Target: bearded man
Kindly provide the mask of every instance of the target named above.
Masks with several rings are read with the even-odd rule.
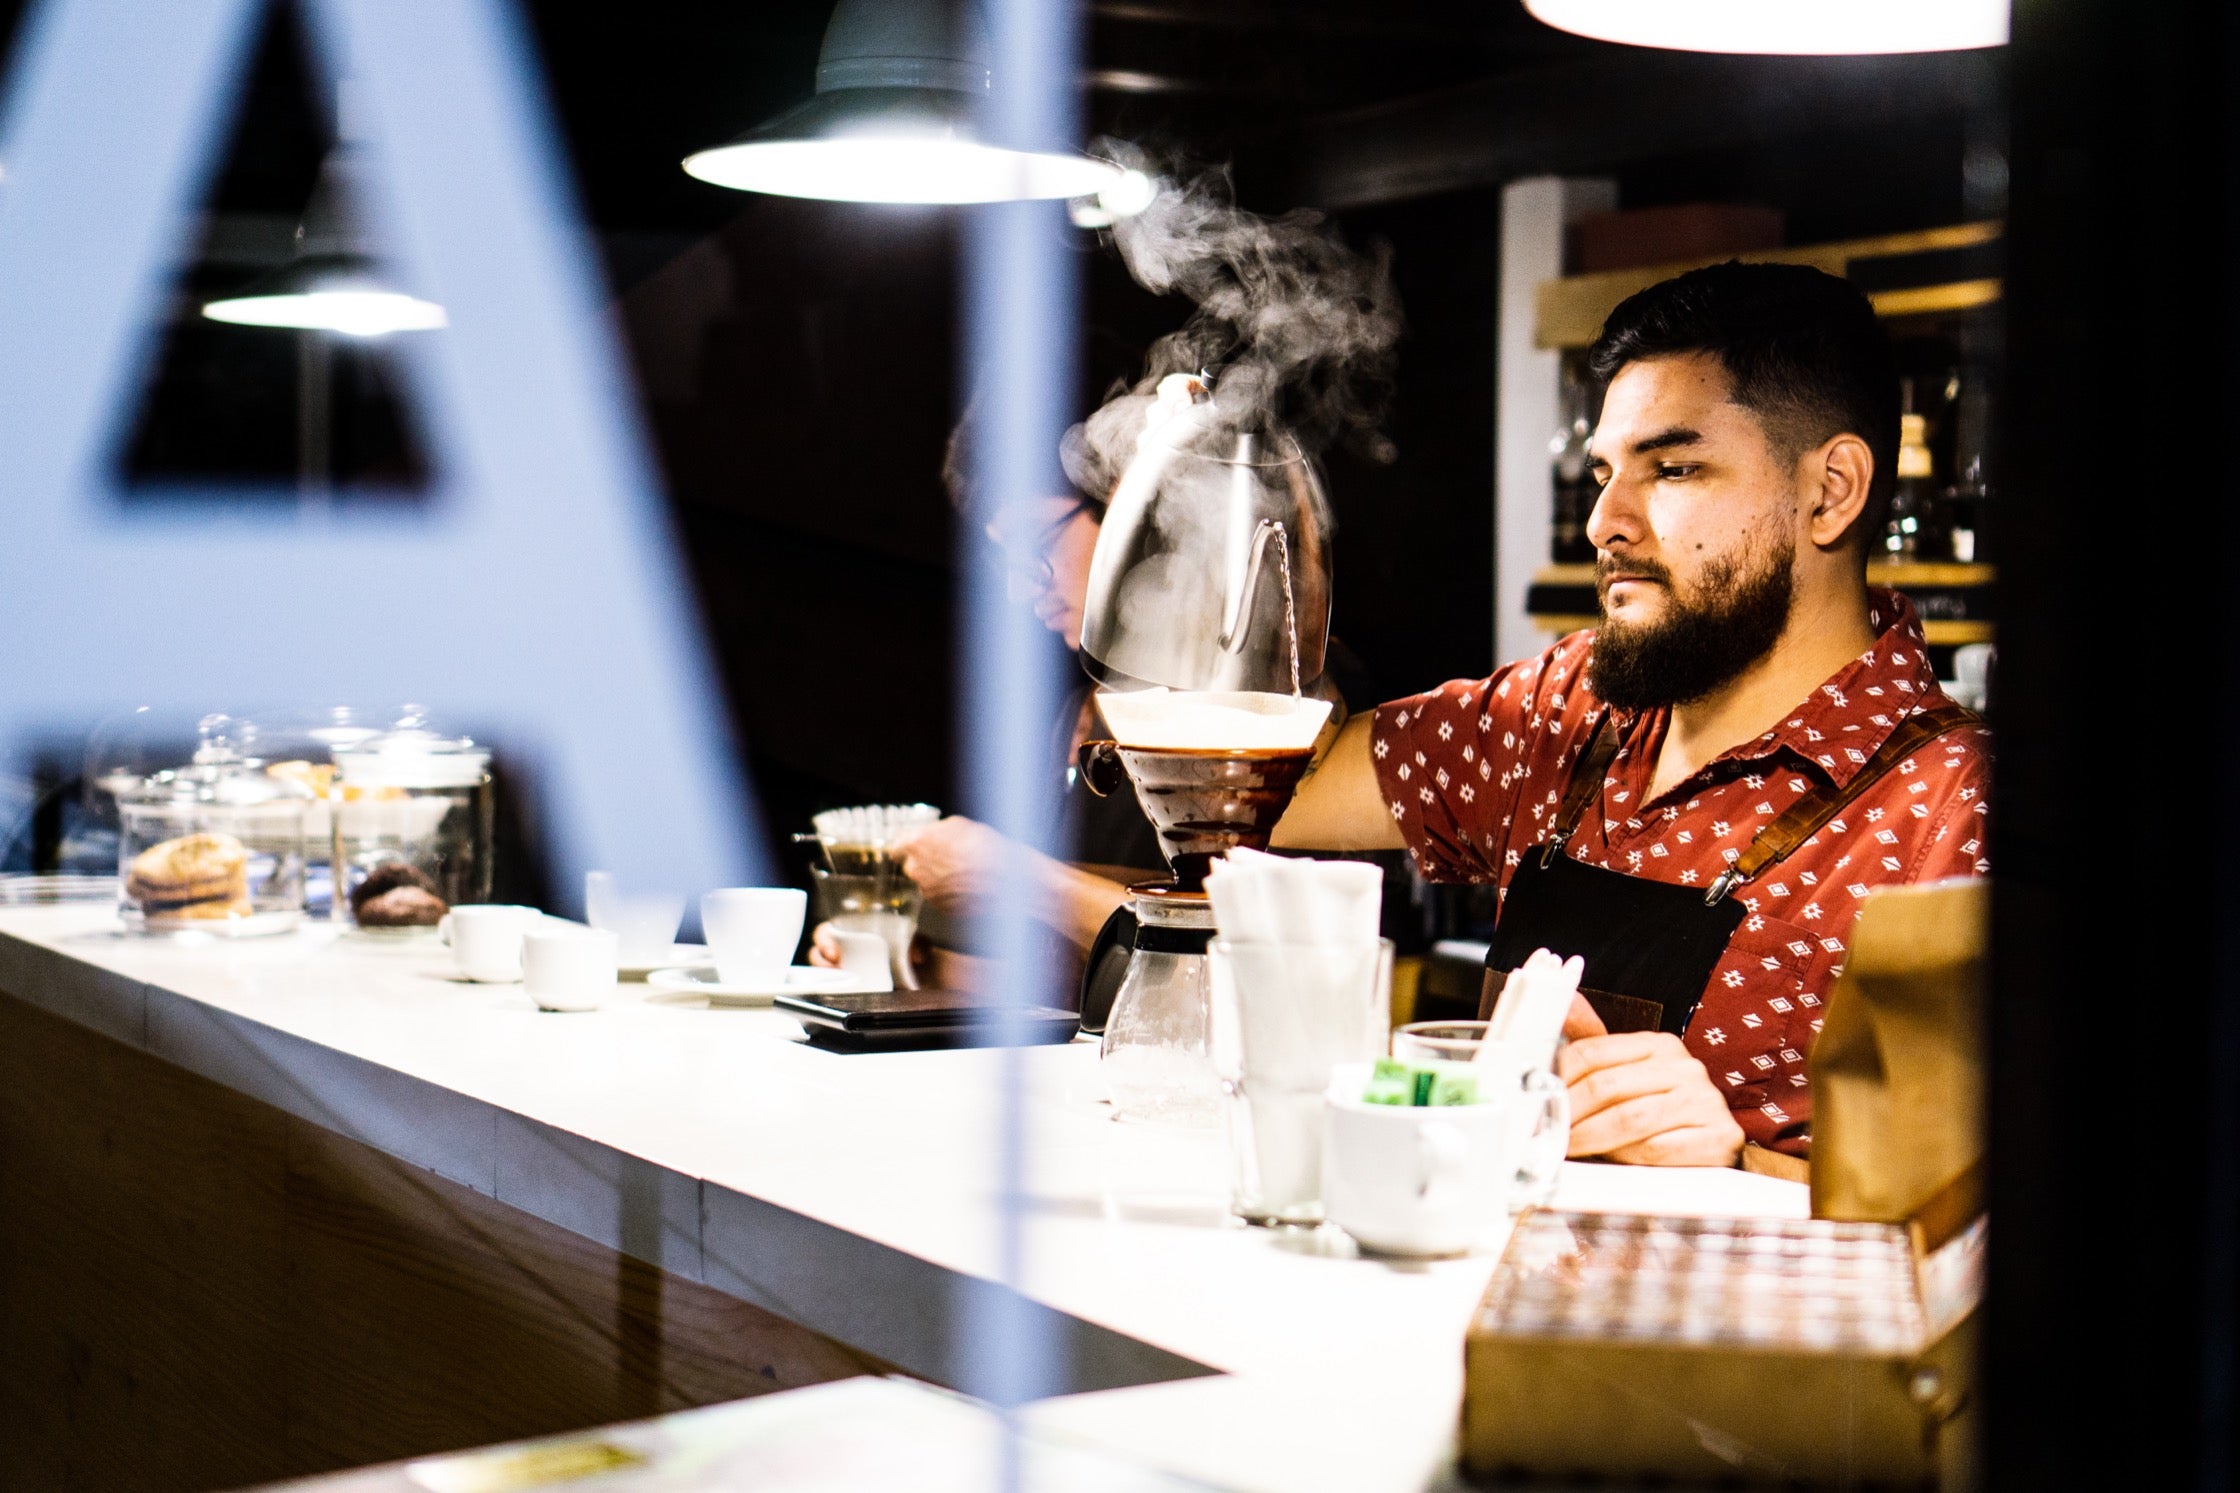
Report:
[[[1457,681],[1348,720],[1277,830],[1277,845],[1354,849],[1406,847],[1428,878],[1498,883],[1502,891],[1486,989],[1540,946],[1586,961],[1560,1067],[1573,1104],[1571,1155],[1656,1164],[1729,1165],[1771,1152],[1808,1157],[1812,1106],[1806,1062],[1861,899],[1874,887],[1985,873],[1989,734],[1939,690],[1913,606],[1895,592],[1866,585],[1865,568],[1894,475],[1900,406],[1888,340],[1863,296],[1844,281],[1803,266],[1731,263],[1690,272],[1634,295],[1613,312],[1589,358],[1607,393],[1589,456],[1602,491],[1591,518],[1602,623],[1479,681]]]

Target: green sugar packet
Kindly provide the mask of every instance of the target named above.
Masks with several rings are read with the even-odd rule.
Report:
[[[1376,1061],[1362,1102],[1407,1107],[1434,1107],[1475,1104],[1479,1100],[1476,1074],[1469,1064],[1442,1062],[1413,1065],[1385,1057]]]
[[[1376,1062],[1363,1097],[1364,1103],[1400,1106],[1414,1105],[1414,1072],[1408,1065],[1389,1058],[1380,1058]]]
[[[1433,1065],[1432,1078],[1426,1103],[1432,1106],[1456,1106],[1476,1104],[1479,1100],[1477,1075],[1469,1064],[1441,1062]]]

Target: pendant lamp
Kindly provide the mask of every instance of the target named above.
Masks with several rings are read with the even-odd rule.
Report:
[[[808,101],[726,144],[696,152],[682,163],[688,174],[722,187],[802,198],[895,203],[966,203],[1094,196],[1118,179],[1117,167],[1071,151],[1012,149],[982,139],[977,116],[991,86],[985,25],[973,0],[839,0],[824,37],[815,76],[815,94]]]
[[[1883,54],[1958,50],[2005,45],[2009,38],[2010,0],[1525,0],[1526,9],[1541,21],[1559,29],[1601,40],[1684,51],[1794,55]]]
[[[235,294],[205,303],[203,316],[231,324],[332,332],[358,338],[377,338],[394,332],[437,329],[447,325],[443,307],[398,288],[382,270],[362,212],[368,169],[362,132],[353,128],[347,88],[343,91],[341,140],[326,156],[306,212],[296,228],[294,257],[287,264],[251,282]]]

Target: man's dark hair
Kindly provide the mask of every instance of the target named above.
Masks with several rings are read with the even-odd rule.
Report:
[[[966,406],[945,447],[940,477],[953,507],[962,515],[976,512],[982,497],[976,465],[981,422],[979,401],[975,399]],[[1070,495],[1079,499],[1100,521],[1108,504],[1104,489],[1094,493],[1077,485]],[[1069,496],[1064,490],[1054,488],[1049,496]],[[1071,441],[1074,432],[1068,431],[1066,440]]]
[[[1867,442],[1875,467],[1866,510],[1852,527],[1872,549],[1894,484],[1900,431],[1900,396],[1889,338],[1863,293],[1844,280],[1802,264],[1729,262],[1681,274],[1630,296],[1613,311],[1588,356],[1590,371],[1605,384],[1625,365],[1641,359],[1707,353],[1717,357],[1731,380],[1733,401],[1758,417],[1776,453],[1790,459],[1840,434],[1851,433]]]

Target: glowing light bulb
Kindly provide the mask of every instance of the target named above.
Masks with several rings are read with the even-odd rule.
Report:
[[[237,325],[329,331],[358,338],[377,338],[401,331],[442,329],[448,322],[442,306],[396,291],[356,289],[244,296],[210,302],[203,308],[206,318]]]
[[[1069,154],[1017,151],[954,138],[899,138],[865,135],[823,139],[789,139],[741,142],[700,151],[684,160],[684,170],[697,178],[723,187],[801,198],[909,204],[958,204],[1092,195],[1120,173],[1108,163]]]

